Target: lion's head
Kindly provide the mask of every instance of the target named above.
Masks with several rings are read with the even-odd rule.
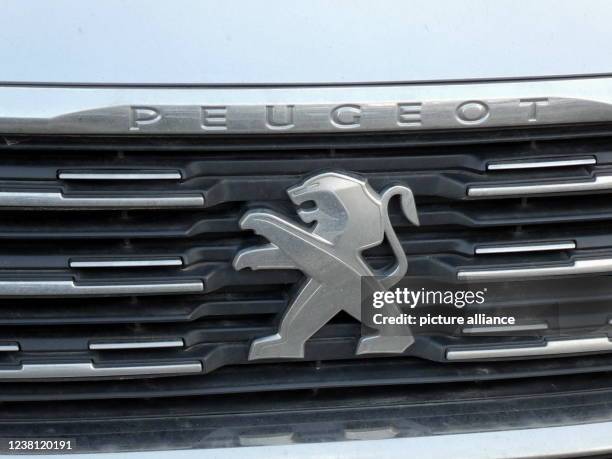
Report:
[[[380,244],[384,234],[384,228],[381,217],[382,207],[377,195],[364,180],[333,172],[328,172],[306,180],[301,184],[290,188],[287,192],[290,198],[296,205],[301,206],[307,203],[313,203],[315,207],[303,207],[298,210],[298,214],[305,223],[316,222],[314,233],[337,245],[342,244],[344,240],[350,247],[362,249]]]

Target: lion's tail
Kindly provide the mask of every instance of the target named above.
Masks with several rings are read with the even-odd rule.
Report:
[[[382,209],[384,214],[385,228],[385,235],[394,253],[396,259],[396,263],[386,271],[381,282],[387,288],[397,283],[398,279],[403,278],[407,271],[408,265],[406,255],[402,246],[396,235],[389,218],[388,206],[391,199],[396,196],[400,196],[400,202],[403,213],[410,222],[417,226],[420,224],[416,207],[414,196],[411,190],[405,186],[396,185],[385,190],[381,197]]]

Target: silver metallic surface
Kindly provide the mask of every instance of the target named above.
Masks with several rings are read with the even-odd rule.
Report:
[[[70,378],[105,377],[134,376],[181,374],[187,374],[198,373],[202,371],[202,364],[199,362],[192,362],[169,364],[147,365],[117,366],[97,366],[90,362],[73,363],[34,364],[26,363],[22,364],[20,368],[16,369],[0,369],[0,380],[20,380],[43,379]]]
[[[238,439],[240,445],[245,447],[254,446],[261,446],[284,445],[294,443],[293,438],[294,434],[290,432],[288,433],[269,434],[253,435],[240,435]]]
[[[609,25],[611,13],[610,2],[602,0],[522,2],[519,11],[514,0],[432,0],[424,1],[386,0],[383,5],[367,0],[311,0],[307,2],[268,0],[261,2],[197,0],[181,0],[179,8],[174,2],[135,0],[107,0],[95,3],[79,0],[4,0],[2,4],[0,52],[3,80],[22,82],[169,84],[269,84],[378,82],[536,77],[611,72],[609,62],[603,57],[612,55]]]
[[[0,296],[21,296],[25,297],[36,296],[68,296],[91,295],[116,295],[149,294],[194,293],[203,291],[204,287],[202,281],[181,281],[138,283],[80,284],[70,280],[22,281],[4,280],[0,282]]]
[[[576,78],[568,79],[481,83],[385,85],[317,87],[218,88],[57,87],[0,86],[0,130],[10,145],[9,134],[196,134],[200,135],[399,131],[408,132],[435,129],[455,129],[524,126],[612,121],[612,78]]]
[[[182,266],[183,262],[179,256],[175,258],[144,259],[120,260],[122,259],[92,260],[70,260],[69,265],[72,268],[127,268],[132,267],[136,268],[143,267],[157,267],[178,266]]]
[[[372,278],[377,290],[388,289],[404,277],[408,266],[405,253],[390,222],[387,209],[389,201],[395,197],[399,198],[404,215],[415,225],[419,223],[414,197],[410,189],[403,186],[392,186],[379,195],[366,181],[340,173],[326,172],[310,178],[286,191],[296,206],[313,201],[315,208],[301,208],[296,212],[305,224],[316,223],[312,229],[296,223],[273,211],[264,209],[248,211],[239,222],[242,229],[250,229],[269,240],[268,244],[245,249],[238,253],[233,261],[234,269],[298,269],[308,277],[285,312],[277,334],[257,339],[251,345],[249,359],[303,358],[305,341],[342,310],[361,321],[361,287],[362,277]],[[357,354],[378,353],[400,353],[414,342],[413,336],[392,336],[378,333],[362,337],[357,348]],[[380,245],[386,236],[396,258],[395,264],[387,269],[373,270],[361,256],[363,250]],[[398,315],[402,312],[396,304],[389,304],[389,314]]]
[[[490,254],[513,253],[547,251],[570,250],[576,248],[576,243],[573,241],[566,241],[568,242],[545,243],[535,243],[510,245],[482,246],[475,249],[475,254]]]
[[[184,347],[184,342],[180,339],[175,340],[154,341],[132,342],[109,342],[89,343],[89,350],[118,350],[141,349],[171,348]]]
[[[499,197],[522,196],[561,193],[602,191],[607,190],[612,190],[612,175],[597,174],[593,180],[585,181],[561,181],[557,182],[519,185],[492,185],[470,186],[468,190],[468,196],[473,197]]]
[[[204,206],[204,199],[202,195],[121,196],[112,197],[106,196],[89,196],[85,197],[67,196],[59,192],[0,191],[0,207],[39,208],[43,209],[48,208],[68,209],[72,208],[87,209],[123,209],[128,208],[132,209],[143,208],[195,208]]]
[[[572,354],[594,352],[605,352],[612,351],[612,341],[607,337],[598,337],[594,338],[589,338],[554,340],[546,341],[541,345],[536,346],[512,347],[500,347],[485,349],[469,349],[455,350],[449,349],[446,354],[447,360],[474,360],[494,358],[513,358],[539,356],[554,356],[566,354]]]
[[[519,324],[513,325],[491,326],[463,327],[462,333],[467,334],[475,334],[498,333],[508,333],[526,331],[533,331],[544,330],[548,329],[548,323],[534,323],[532,324]]]
[[[105,170],[107,171],[60,171],[57,177],[62,180],[179,180],[183,177],[179,171],[153,172],[149,172],[127,171],[123,170],[115,171]]]
[[[20,350],[20,348],[18,344],[11,343],[9,344],[0,344],[0,352],[16,352]]]
[[[459,270],[456,277],[460,280],[474,281],[477,280],[502,280],[523,279],[539,277],[559,276],[563,276],[585,274],[595,274],[612,272],[612,258],[603,258],[601,259],[588,259],[576,260],[569,265],[561,266],[551,266],[501,269],[471,270]]]
[[[497,430],[492,426],[491,431],[466,433],[446,434],[375,440],[327,442],[247,447],[199,449],[186,449],[166,451],[120,452],[121,458],[132,459],[313,459],[405,459],[408,451],[411,458],[448,459],[451,453],[453,459],[541,459],[587,457],[599,454],[604,455],[612,452],[612,422],[582,423],[574,426],[568,420],[568,425],[545,427],[532,427],[521,429]],[[56,457],[71,459],[116,459],[118,453],[75,454],[70,453]],[[39,459],[41,455],[19,455],[27,459]],[[15,456],[6,454],[6,458]]]
[[[530,169],[541,168],[564,167],[568,167],[586,165],[593,165],[597,164],[596,158],[592,157],[586,158],[564,159],[537,160],[529,161],[514,161],[492,162],[487,165],[487,170],[511,170]]]
[[[389,439],[398,436],[400,432],[392,426],[387,427],[371,428],[361,428],[345,429],[344,433],[347,440],[376,440]]]

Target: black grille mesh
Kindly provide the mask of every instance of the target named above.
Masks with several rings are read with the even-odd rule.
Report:
[[[393,207],[391,217],[409,260],[409,275],[441,278],[454,284],[458,269],[565,263],[577,257],[612,257],[612,206],[609,192],[484,199],[469,198],[465,191],[472,185],[584,180],[612,171],[612,133],[606,125],[580,127],[402,135],[371,134],[358,136],[193,138],[9,137],[0,148],[0,192],[61,192],[65,196],[107,197],[196,194],[204,196],[205,207],[179,209],[98,209],[0,208],[0,281],[71,279],[78,283],[116,284],[198,280],[204,283],[202,293],[159,295],[92,295],[71,297],[15,296],[0,298],[0,344],[17,344],[20,350],[0,353],[0,370],[31,362],[48,364],[92,361],[99,365],[159,364],[200,361],[204,367],[201,375],[103,380],[1,382],[0,400],[32,400],[164,396],[390,384],[442,382],[608,371],[612,362],[606,354],[539,361],[467,363],[443,362],[446,345],[481,343],[473,337],[433,337],[410,350],[410,356],[367,360],[353,358],[360,325],[339,315],[308,343],[305,362],[246,364],[250,340],[272,333],[300,274],[294,271],[235,271],[230,263],[238,249],[263,241],[238,227],[238,219],[249,208],[264,206],[296,216],[284,190],[307,176],[324,170],[347,171],[365,176],[377,191],[394,182],[409,185],[415,194],[422,226],[413,228]],[[556,302],[590,311],[581,324],[586,328],[607,329],[606,295],[581,290],[570,298],[550,298]],[[575,241],[576,249],[542,253],[474,255],[477,246],[566,241]],[[486,164],[499,161],[577,158],[595,158],[595,165],[489,172]],[[64,172],[181,172],[181,180],[69,180],[58,178]],[[182,266],[126,268],[70,268],[71,260],[181,259]],[[183,340],[184,346],[177,348],[125,350],[88,350],[92,342]],[[372,263],[384,263],[391,255],[385,246],[367,252]]]

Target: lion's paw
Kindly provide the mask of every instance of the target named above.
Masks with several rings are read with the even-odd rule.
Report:
[[[246,251],[242,251],[237,254],[234,259],[232,264],[235,270],[240,270],[245,268],[249,268],[253,269],[253,260],[249,250]]]
[[[286,358],[304,358],[303,344],[286,341],[280,334],[276,334],[254,340],[251,346],[249,354],[249,360]]]
[[[360,339],[356,352],[357,355],[370,354],[401,353],[414,343],[414,338],[411,336],[396,336],[374,335],[372,336],[365,336]]]

